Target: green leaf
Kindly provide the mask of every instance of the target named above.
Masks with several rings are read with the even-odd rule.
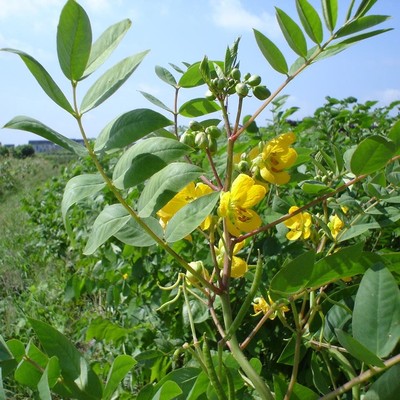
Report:
[[[396,148],[395,144],[393,142],[389,141],[383,137],[375,135],[364,139],[357,147],[351,158],[350,165],[351,170],[355,175],[370,174],[384,167],[390,159],[394,156]]]
[[[310,389],[298,383],[297,382],[294,386],[291,398],[293,400],[316,400],[320,397]],[[277,399],[283,399],[288,388],[288,384],[281,376],[275,375],[273,377],[275,397]]]
[[[160,66],[156,66],[155,69],[156,74],[161,80],[170,85],[174,87],[177,87],[177,82],[173,75],[165,68]]]
[[[183,239],[196,229],[205,219],[209,215],[210,215],[218,200],[220,195],[220,192],[214,192],[194,200],[180,209],[171,219],[168,223],[165,234],[165,240],[170,243]]]
[[[58,358],[61,371],[64,379],[64,383],[75,393],[77,399],[94,400],[101,398],[102,394],[102,389],[100,381],[98,377],[93,371],[90,366],[71,342],[66,337],[49,325],[41,321],[29,318],[29,321],[38,337],[43,348],[49,357],[54,356]]]
[[[354,18],[357,18],[362,16],[366,14],[372,7],[377,1],[378,0],[362,0],[354,16]]]
[[[97,317],[91,321],[87,329],[85,338],[87,342],[91,340],[91,339],[95,339],[97,341],[104,341],[107,343],[112,343],[117,344],[124,340],[131,331],[132,333],[132,329],[127,329],[116,324],[102,317]]]
[[[182,391],[177,383],[172,381],[166,381],[155,394],[152,399],[155,400],[170,400],[174,399],[182,393]]]
[[[171,109],[158,99],[152,95],[146,92],[140,91],[139,91],[145,98],[153,104],[171,113],[173,113],[173,111]]]
[[[206,392],[209,384],[210,384],[210,381],[208,375],[203,372],[205,371],[201,371],[199,375],[198,375],[192,388],[188,394],[187,399],[188,400],[196,400],[200,398],[200,396]]]
[[[363,400],[373,400],[396,399],[400,390],[400,380],[398,379],[400,375],[400,364],[398,364],[393,366],[386,371],[374,382],[373,382],[365,396],[364,395]]]
[[[192,99],[184,103],[179,109],[179,114],[185,117],[199,117],[211,113],[218,111],[221,109],[219,105],[216,102],[208,100],[204,98],[195,98],[197,99]]]
[[[69,151],[73,152],[79,156],[85,157],[88,153],[86,148],[80,144],[62,135],[43,124],[41,122],[29,117],[25,116],[17,116],[10,121],[4,126],[5,128],[16,129],[30,132],[40,136],[60,146]]]
[[[50,390],[57,382],[60,376],[61,372],[58,359],[54,356],[49,359],[45,369],[39,382],[37,386],[39,394],[40,399],[47,400],[51,400],[52,399]]]
[[[61,205],[62,217],[65,225],[66,222],[66,216],[68,211],[71,206],[84,199],[99,192],[106,185],[101,175],[95,174],[84,174],[82,175],[76,176],[69,180],[65,188]]]
[[[284,348],[277,361],[279,363],[292,366],[294,365],[294,359],[296,343],[296,338],[294,334],[287,343]],[[302,345],[300,348],[300,359],[301,361],[307,351],[306,347]]]
[[[94,222],[88,241],[83,252],[86,256],[92,254],[96,251],[98,247],[105,243],[108,239],[119,231],[128,222],[131,217],[127,210],[120,204],[112,204],[114,205],[109,205],[104,208]]]
[[[4,390],[3,383],[2,368],[0,368],[0,400],[6,400],[6,394]]]
[[[323,38],[323,32],[322,23],[319,16],[317,12],[310,3],[306,0],[296,0],[296,6],[299,17],[302,24],[307,34],[314,43],[318,44],[322,43]]]
[[[107,380],[103,395],[102,400],[110,400],[113,394],[116,390],[121,382],[129,371],[133,368],[133,366],[137,363],[135,359],[128,355],[118,355],[114,361],[108,374]]]
[[[108,150],[118,148],[122,148],[131,144],[151,133],[159,129],[173,124],[174,123],[161,114],[149,109],[136,109],[123,114],[112,121],[102,130],[95,143],[94,149],[97,153],[102,150]]]
[[[355,339],[341,329],[335,329],[336,335],[340,343],[352,356],[361,361],[366,363],[367,365],[371,365],[379,367],[384,367],[383,361],[376,355],[370,351],[364,346]]]
[[[394,278],[387,268],[381,264],[377,264],[367,271],[363,277],[356,297],[353,313],[353,336],[370,351],[376,354],[380,357],[385,357],[389,355],[398,343],[400,338],[400,291]]]
[[[397,156],[400,152],[400,120],[393,125],[388,134],[388,138],[394,142],[395,144],[395,148],[396,154]]]
[[[314,267],[315,259],[315,251],[310,251],[305,253],[304,253],[299,256],[285,265],[272,279],[270,287],[271,291],[284,296],[289,296],[301,291],[307,287]]]
[[[288,74],[288,66],[283,54],[273,42],[260,32],[254,29],[254,33],[257,44],[260,50],[272,68],[279,72],[283,74]]]
[[[131,218],[125,226],[116,233],[114,235],[117,239],[126,244],[131,246],[138,247],[149,247],[157,242],[147,233],[143,229],[135,220]],[[164,237],[163,236],[163,230],[158,220],[152,217],[142,218],[143,222],[160,238]]]
[[[301,184],[301,186],[302,190],[307,194],[319,195],[331,192],[335,191],[334,190],[326,185],[318,181],[306,181]]]
[[[57,30],[57,52],[60,66],[65,76],[72,81],[78,81],[84,74],[91,50],[92,34],[90,22],[85,10],[74,0],[68,0],[63,8],[61,13]]]
[[[166,204],[182,189],[188,184],[198,178],[201,174],[203,172],[201,168],[191,164],[181,163],[172,163],[151,177],[147,183],[139,199],[138,204],[139,215],[142,217],[148,217],[153,213],[161,209]]]
[[[353,44],[362,40],[368,39],[368,38],[382,34],[387,32],[393,30],[392,28],[388,28],[386,29],[382,29],[369,32],[351,37],[347,39],[342,41],[333,47],[337,47],[342,48],[342,46],[347,46],[351,44]]]
[[[52,398],[48,382],[47,375],[47,365],[46,368],[43,373],[41,378],[38,383],[37,387],[40,400],[52,400]]]
[[[42,65],[31,56],[21,51],[13,49],[8,48],[4,48],[0,51],[5,51],[19,55],[22,60],[25,64],[43,90],[55,103],[68,112],[73,115],[74,111],[72,107],[62,91]]]
[[[322,7],[324,19],[327,27],[330,32],[334,32],[333,31],[336,25],[338,14],[338,0],[322,0]]]
[[[295,21],[282,10],[276,7],[276,13],[277,19],[283,34],[285,38],[292,50],[302,57],[306,57],[307,53],[307,45],[306,40],[302,31]]]
[[[173,161],[175,161],[192,151],[190,147],[174,139],[162,138],[149,138],[138,142],[126,151],[119,160],[116,165],[113,172],[113,178],[114,184],[117,188],[122,189],[129,188],[143,182],[159,171]]]
[[[369,16],[365,16],[357,19],[345,25],[340,29],[336,32],[336,37],[339,38],[356,33],[360,31],[364,30],[379,24],[389,19],[391,16],[377,15],[371,15]]]
[[[140,64],[148,52],[147,50],[124,59],[112,67],[101,76],[89,89],[83,98],[80,110],[81,114],[85,113],[101,104],[120,88],[136,69]]]
[[[10,374],[16,367],[19,361],[20,360],[17,361],[15,356],[11,353],[11,351],[8,346],[5,342],[1,335],[0,336],[0,371],[4,372],[3,373],[3,376],[6,376]],[[20,343],[22,347],[20,351],[21,355],[22,358],[23,354],[24,356],[25,350],[21,342],[17,342]],[[1,384],[1,380],[0,378],[0,382]]]
[[[82,79],[87,77],[99,68],[109,57],[116,48],[123,38],[131,26],[132,22],[128,19],[125,19],[111,26],[103,32],[97,40],[93,44],[88,62],[85,70]]]
[[[200,86],[205,83],[202,74],[201,69],[200,71],[201,62],[197,62],[189,66],[187,70],[181,77],[178,83],[178,87],[190,88]],[[222,68],[224,67],[224,63],[220,61],[212,61],[208,60],[208,66],[210,73],[211,78],[216,77],[215,64]]]

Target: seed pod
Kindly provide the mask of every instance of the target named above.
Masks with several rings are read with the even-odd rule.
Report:
[[[220,137],[222,132],[221,131],[217,126],[213,125],[208,127],[205,129],[206,134],[210,135],[212,138],[216,138]]]
[[[239,83],[235,86],[235,90],[238,95],[242,97],[246,97],[248,94],[249,90],[246,84],[244,83]]]
[[[264,100],[268,98],[271,94],[271,92],[266,88],[268,87],[260,85],[253,88],[253,93],[256,98],[260,100]]]
[[[250,86],[255,87],[259,85],[260,85],[261,81],[261,77],[258,75],[251,75],[247,82]]]

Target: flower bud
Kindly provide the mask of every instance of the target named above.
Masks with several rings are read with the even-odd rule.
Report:
[[[271,94],[271,92],[266,88],[268,87],[260,85],[253,88],[253,93],[256,98],[260,100],[264,100],[268,98]]]
[[[193,120],[189,122],[189,129],[191,129],[193,131],[202,131],[203,129],[202,125],[198,122]]]
[[[249,79],[247,79],[247,82],[250,86],[255,87],[259,85],[260,85],[261,81],[261,77],[258,75],[251,75]]]
[[[202,275],[205,279],[209,279],[209,275],[206,269],[205,269],[202,261],[193,261],[195,262],[190,262],[189,265],[197,272]],[[199,281],[190,271],[186,271],[186,278],[189,283],[194,284],[198,283]]]
[[[234,68],[230,73],[230,75],[234,80],[239,81],[241,77],[241,73],[239,69],[238,68]]]
[[[247,161],[243,160],[241,160],[237,165],[238,170],[243,173],[245,173],[249,171],[249,163]]]
[[[216,138],[220,137],[222,132],[221,131],[217,126],[213,125],[208,127],[205,129],[206,134],[210,135],[212,138]]]
[[[180,142],[187,145],[191,147],[195,147],[195,137],[193,133],[194,132],[185,131],[181,136],[179,140],[180,140]]]
[[[239,96],[244,97],[246,97],[248,94],[249,90],[246,84],[244,83],[238,83],[235,87],[236,92]]]
[[[207,135],[208,146],[207,146],[211,154],[214,154],[217,150],[217,140],[209,135]]]
[[[198,131],[196,132],[195,133],[195,146],[200,149],[206,149],[208,146],[209,145],[206,133],[202,131]]]

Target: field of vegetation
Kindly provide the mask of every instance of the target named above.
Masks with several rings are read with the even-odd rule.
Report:
[[[46,322],[67,336],[88,360],[99,375],[106,377],[112,360],[121,353],[133,355],[138,363],[124,381],[118,398],[131,398],[150,382],[162,382],[165,377],[185,364],[185,355],[179,350],[190,337],[190,325],[184,299],[180,298],[166,306],[161,306],[172,299],[176,293],[159,289],[173,283],[177,276],[176,268],[171,268],[173,260],[156,247],[136,247],[125,244],[115,238],[103,245],[92,256],[81,256],[88,237],[86,227],[91,225],[95,216],[112,197],[105,191],[73,207],[68,219],[72,242],[62,221],[61,203],[65,186],[71,178],[80,174],[94,172],[90,162],[62,155],[38,156],[22,159],[3,157],[0,161],[0,267],[1,285],[0,310],[3,338],[29,343],[33,334],[28,318],[34,318]],[[359,103],[353,97],[342,100],[330,98],[311,117],[296,121],[296,108],[285,109],[283,97],[275,104],[273,119],[256,134],[270,136],[294,130],[298,139],[297,150],[306,149],[314,161],[292,172],[292,192],[309,175],[329,186],[343,166],[339,150],[344,146],[349,147],[372,135],[386,135],[397,118],[398,102],[386,107],[376,107],[375,102]],[[340,246],[352,246],[361,236],[365,251],[398,252],[400,245],[400,212],[396,195],[386,204],[387,193],[397,193],[400,167],[396,164],[390,167],[391,182],[385,182],[378,176],[343,193],[340,200],[350,211],[341,215],[346,223],[342,230],[352,233],[349,238],[341,240]],[[287,375],[289,366],[285,360],[285,345],[291,334],[280,325],[279,319],[269,321],[246,350],[250,357],[261,357],[261,368]],[[284,262],[288,248],[293,256],[310,244],[286,241],[284,235],[266,234],[254,243],[268,258],[267,282]],[[340,326],[346,326],[354,301],[354,292],[361,279],[354,277],[349,281],[344,281],[336,288],[348,295],[327,313],[328,319]],[[309,358],[304,347],[299,382],[308,387],[318,364],[327,361],[323,351],[320,359]],[[207,332],[211,338],[215,338],[206,307],[193,302],[193,317],[197,333]],[[173,248],[183,256],[200,258],[204,249],[197,235],[195,240],[177,242]],[[35,391],[5,377],[5,391],[13,399],[30,399]],[[287,209],[291,194],[275,199],[272,209],[273,214]],[[319,385],[329,385],[328,371],[320,369]],[[258,317],[248,314],[242,328],[245,332]],[[336,381],[340,377],[340,371],[331,359],[329,364]],[[237,297],[246,290],[245,282],[237,282]],[[115,154],[106,160],[104,168],[111,168],[116,160]],[[352,210],[364,209],[363,217],[352,218]],[[397,268],[394,275],[399,283],[400,274]],[[329,230],[320,220],[320,229]],[[337,156],[333,159],[327,155],[332,152]],[[323,212],[317,208],[312,213]]]

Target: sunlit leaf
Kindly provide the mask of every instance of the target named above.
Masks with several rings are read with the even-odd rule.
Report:
[[[384,29],[376,30],[362,34],[350,37],[350,38],[344,40],[337,44],[336,43],[336,47],[339,46],[347,46],[355,43],[369,38],[375,36],[385,33],[394,29],[390,28],[386,28],[388,29]]]
[[[41,64],[29,55],[21,51],[13,49],[8,48],[4,48],[0,51],[5,51],[19,55],[22,60],[47,95],[58,105],[65,110],[71,114],[74,114],[74,110],[65,96],[61,90],[50,75]]]
[[[74,0],[68,0],[63,8],[61,13],[57,30],[57,52],[60,66],[65,76],[72,81],[77,81],[83,76],[90,55],[92,40],[92,33],[89,19],[84,9]]]
[[[387,163],[394,155],[396,151],[396,147],[394,143],[381,136],[375,135],[376,136],[371,136],[363,140],[357,147],[352,156],[350,164],[351,170],[355,175],[368,174],[375,172],[384,167]]]
[[[141,94],[149,101],[153,104],[171,113],[173,113],[173,111],[161,101],[154,96],[146,92],[140,91]]]
[[[378,0],[362,0],[357,10],[354,15],[354,18],[360,17],[366,14],[372,7],[377,1]]]
[[[86,156],[88,153],[86,148],[82,145],[62,135],[43,124],[41,122],[29,117],[25,116],[17,116],[7,123],[4,127],[7,128],[21,130],[30,132],[40,136],[60,146],[69,151],[73,152],[79,156]]]
[[[211,113],[218,111],[221,109],[219,105],[216,102],[208,100],[204,98],[195,98],[197,99],[192,99],[183,104],[179,109],[179,114],[185,117],[199,117]]]
[[[137,363],[135,359],[128,355],[123,354],[117,356],[114,361],[108,374],[106,384],[103,395],[102,400],[111,400],[112,396],[118,387],[118,386],[127,374],[134,366]]]
[[[100,67],[109,57],[121,41],[131,26],[131,22],[129,19],[125,19],[111,26],[103,32],[97,40],[93,44],[90,55],[84,74],[82,78],[86,77],[92,73]]]
[[[324,18],[326,25],[330,32],[334,32],[333,31],[336,25],[338,13],[338,0],[322,0],[322,6]]]
[[[317,44],[321,43],[323,39],[323,32],[322,23],[318,13],[310,3],[306,0],[296,0],[296,6],[299,17],[302,24],[307,34],[313,42]]]
[[[277,46],[273,42],[260,32],[254,29],[254,33],[256,40],[258,46],[263,55],[271,66],[273,68],[277,71],[283,74],[288,74],[288,66],[284,56]]]
[[[95,174],[84,174],[73,177],[69,180],[65,188],[61,205],[62,218],[66,224],[66,216],[68,211],[71,206],[84,199],[99,192],[106,185],[101,175]]]
[[[182,75],[178,83],[179,87],[190,88],[200,86],[205,83],[202,75],[200,70],[200,66],[201,62],[197,62],[191,65],[190,65],[186,72]],[[211,77],[216,77],[215,69],[213,64],[217,64],[221,68],[223,68],[223,62],[219,61],[212,61],[210,60],[208,61]]]
[[[361,17],[355,20],[350,23],[345,25],[340,29],[336,32],[336,37],[339,38],[353,34],[369,28],[379,24],[389,19],[391,16],[379,15],[371,15],[367,16]]]
[[[131,217],[127,210],[120,204],[114,204],[105,207],[96,219],[92,227],[88,241],[83,252],[86,256],[92,254],[96,251],[98,247],[105,243],[109,238],[115,234],[125,225],[126,225]]]
[[[96,140],[94,148],[96,152],[103,150],[108,150],[116,148],[122,148],[131,144],[151,133],[159,129],[173,124],[174,123],[161,114],[149,109],[136,109],[123,114],[112,121],[103,129]]]
[[[156,66],[155,69],[156,75],[162,80],[166,83],[174,87],[178,86],[177,85],[177,82],[173,75],[165,68],[160,66]]]
[[[171,243],[183,239],[198,227],[212,211],[219,198],[219,192],[214,192],[196,199],[183,207],[171,218],[167,225],[165,236],[166,241]]]
[[[353,321],[352,328],[354,337],[369,350],[380,357],[385,357],[389,355],[398,343],[400,338],[400,291],[397,283],[395,279],[388,269],[381,264],[377,264],[367,271],[363,277],[356,297],[353,313]]]
[[[117,90],[121,87],[124,83],[132,74],[140,64],[148,52],[147,50],[124,59],[112,67],[101,76],[89,89],[83,98],[80,110],[82,114],[87,112],[103,103],[107,99]]]
[[[400,120],[393,125],[388,134],[388,138],[392,140],[395,144],[396,150],[396,154],[397,156],[400,152]]]
[[[139,199],[138,204],[139,215],[144,218],[149,216],[160,209],[182,189],[188,184],[198,178],[202,172],[202,169],[194,165],[185,163],[171,163],[151,177],[148,181]]]
[[[144,181],[163,168],[169,163],[176,160],[192,151],[191,148],[181,143],[177,140],[165,138],[149,138],[138,142],[126,151],[117,162],[113,172],[113,180],[116,187],[121,189],[131,187]]]
[[[276,14],[278,22],[286,40],[294,52],[303,57],[306,57],[307,53],[307,45],[306,40],[302,31],[295,21],[282,10],[276,7]]]

